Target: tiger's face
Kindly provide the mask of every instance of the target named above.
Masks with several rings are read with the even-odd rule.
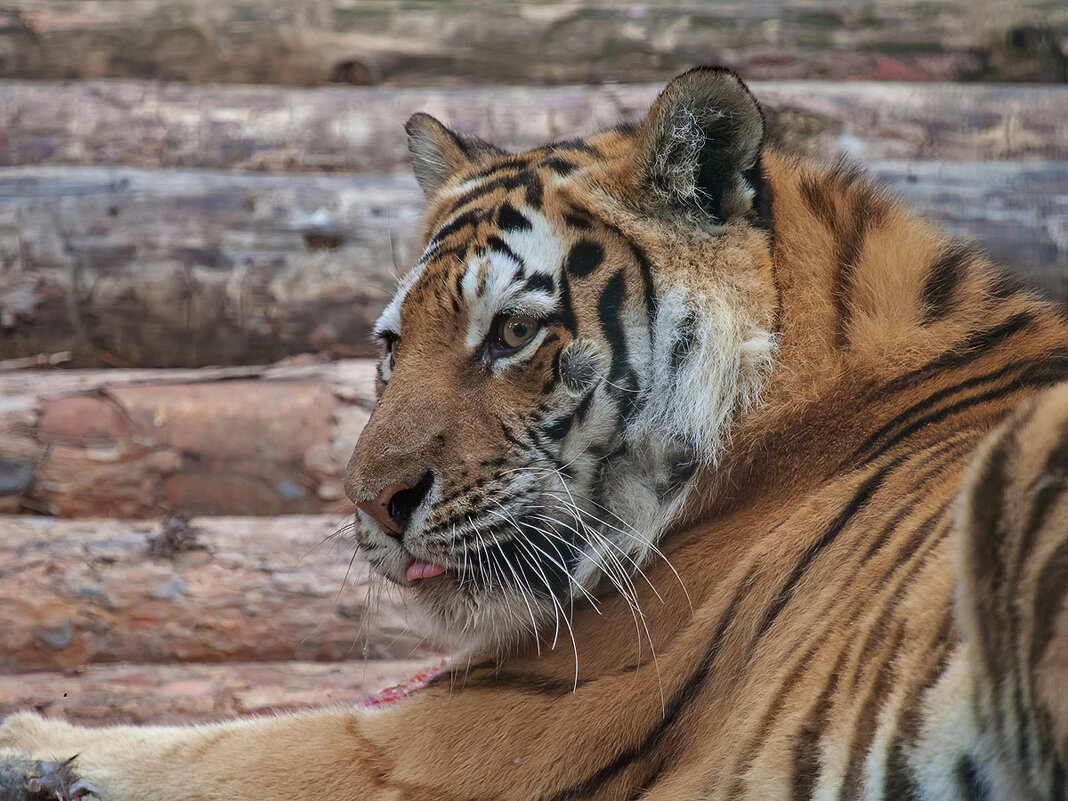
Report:
[[[424,251],[383,313],[375,332],[385,351],[377,372],[379,402],[354,451],[346,487],[358,509],[360,546],[376,571],[410,590],[444,642],[466,648],[502,647],[539,631],[608,582],[624,593],[687,497],[697,472],[714,466],[733,419],[754,403],[773,352],[765,274],[769,271],[768,239],[753,201],[762,188],[758,157],[763,128],[759,110],[742,84],[730,72],[703,70],[685,75],[666,89],[643,126],[620,128],[513,156],[419,114],[407,124],[416,175],[430,200]]]

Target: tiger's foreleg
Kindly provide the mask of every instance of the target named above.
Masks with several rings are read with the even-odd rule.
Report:
[[[1025,404],[981,445],[960,500],[958,608],[973,675],[973,714],[1004,778],[1027,798],[1063,801],[1068,797],[1066,773],[1068,766],[1068,385],[1057,386]]]
[[[89,729],[29,714],[12,715],[0,727],[0,758],[20,755],[35,760],[70,764],[71,780],[107,801],[278,801],[308,798],[335,801],[358,799],[389,799],[398,797],[384,782],[373,749],[360,734],[358,717],[353,713],[322,711],[310,713],[261,718],[195,727],[117,727]]]

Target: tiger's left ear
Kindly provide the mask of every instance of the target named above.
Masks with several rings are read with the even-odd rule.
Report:
[[[756,206],[759,217],[771,212],[761,195],[765,190],[759,161],[765,133],[764,117],[756,100],[744,83],[730,70],[717,67],[699,67],[685,73],[673,80],[657,98],[640,129],[638,173],[642,194],[657,206],[657,212],[700,209],[720,223],[747,213]]]
[[[425,113],[416,113],[410,117],[405,126],[415,177],[428,200],[460,169],[480,163],[489,156],[504,155],[504,151],[475,136],[451,130],[435,118]]]

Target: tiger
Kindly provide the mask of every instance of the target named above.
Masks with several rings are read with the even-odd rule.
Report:
[[[357,545],[378,576],[398,587],[452,659],[447,669],[407,699],[369,709],[333,708],[188,727],[85,728],[20,712],[0,727],[5,755],[69,770],[71,798],[93,792],[110,801],[466,800],[912,799],[967,801],[1068,798],[1068,326],[1063,309],[1005,278],[981,253],[917,218],[855,165],[808,163],[768,144],[761,105],[735,72],[702,66],[670,81],[642,120],[515,154],[419,113],[406,126],[415,177],[427,200],[420,254],[377,322],[377,403],[348,464],[345,487],[359,518]]]

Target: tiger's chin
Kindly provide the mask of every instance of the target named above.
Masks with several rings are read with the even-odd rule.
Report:
[[[455,657],[463,655],[499,657],[533,643],[540,650],[561,608],[566,608],[567,600],[554,599],[545,594],[533,596],[505,586],[475,588],[464,584],[455,573],[448,572],[407,588],[411,610],[423,620],[432,640]]]
[[[570,617],[579,601],[566,589],[532,588],[528,582],[513,583],[471,574],[461,560],[452,559],[448,565],[427,561],[413,556],[405,549],[396,546],[383,553],[372,548],[368,558],[373,572],[400,590],[410,617],[409,623],[432,643],[455,657],[463,655],[498,657],[529,647],[539,651],[556,647],[567,634]],[[576,589],[583,601],[590,593]],[[580,586],[570,577],[571,587]]]

